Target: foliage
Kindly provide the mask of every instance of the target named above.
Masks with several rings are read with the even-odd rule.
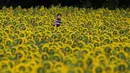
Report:
[[[24,9],[25,7],[28,8],[32,6],[39,6],[43,5],[47,7],[50,7],[52,5],[56,5],[61,4],[61,6],[75,6],[82,7],[91,8],[89,7],[97,8],[108,7],[109,9],[113,9],[121,7],[125,8],[129,8],[130,7],[129,2],[130,4],[130,0],[0,0],[0,8],[4,7],[2,6],[7,6],[7,7],[11,6],[16,7],[19,5],[23,7]]]

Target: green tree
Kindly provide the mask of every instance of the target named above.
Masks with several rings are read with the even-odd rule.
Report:
[[[119,7],[119,1],[117,0],[105,0],[102,6],[104,7],[108,7],[110,9],[114,9],[118,7]]]
[[[80,0],[81,4],[82,2],[81,6],[84,7],[88,7],[86,8],[91,7],[91,3],[90,0]]]

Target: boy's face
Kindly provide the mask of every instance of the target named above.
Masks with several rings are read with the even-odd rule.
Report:
[[[60,14],[58,17],[57,15],[57,19],[61,19],[61,18]]]

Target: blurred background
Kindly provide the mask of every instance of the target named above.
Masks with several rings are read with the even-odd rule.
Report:
[[[118,7],[123,8],[128,8],[129,7],[130,9],[130,0],[0,0],[0,8],[2,8],[4,6],[9,7],[10,6],[17,7],[19,5],[23,8],[27,8],[32,7],[44,5],[44,6],[49,7],[52,5],[62,4],[60,5],[62,6],[74,6],[83,7],[90,8],[91,7],[96,8],[107,7],[111,9],[118,8],[116,7],[120,8]]]

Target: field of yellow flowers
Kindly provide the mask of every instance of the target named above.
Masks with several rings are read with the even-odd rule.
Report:
[[[4,7],[0,10],[0,73],[130,73],[130,9],[123,10],[125,9],[120,9],[110,10],[106,8],[102,8],[95,10],[91,8],[90,9],[71,7],[65,7],[59,8],[58,6],[49,8],[48,9],[43,6],[39,8],[39,7],[26,9],[19,6],[14,9],[11,7],[8,8]],[[53,27],[52,25],[57,13],[62,13],[62,25],[58,28]]]

